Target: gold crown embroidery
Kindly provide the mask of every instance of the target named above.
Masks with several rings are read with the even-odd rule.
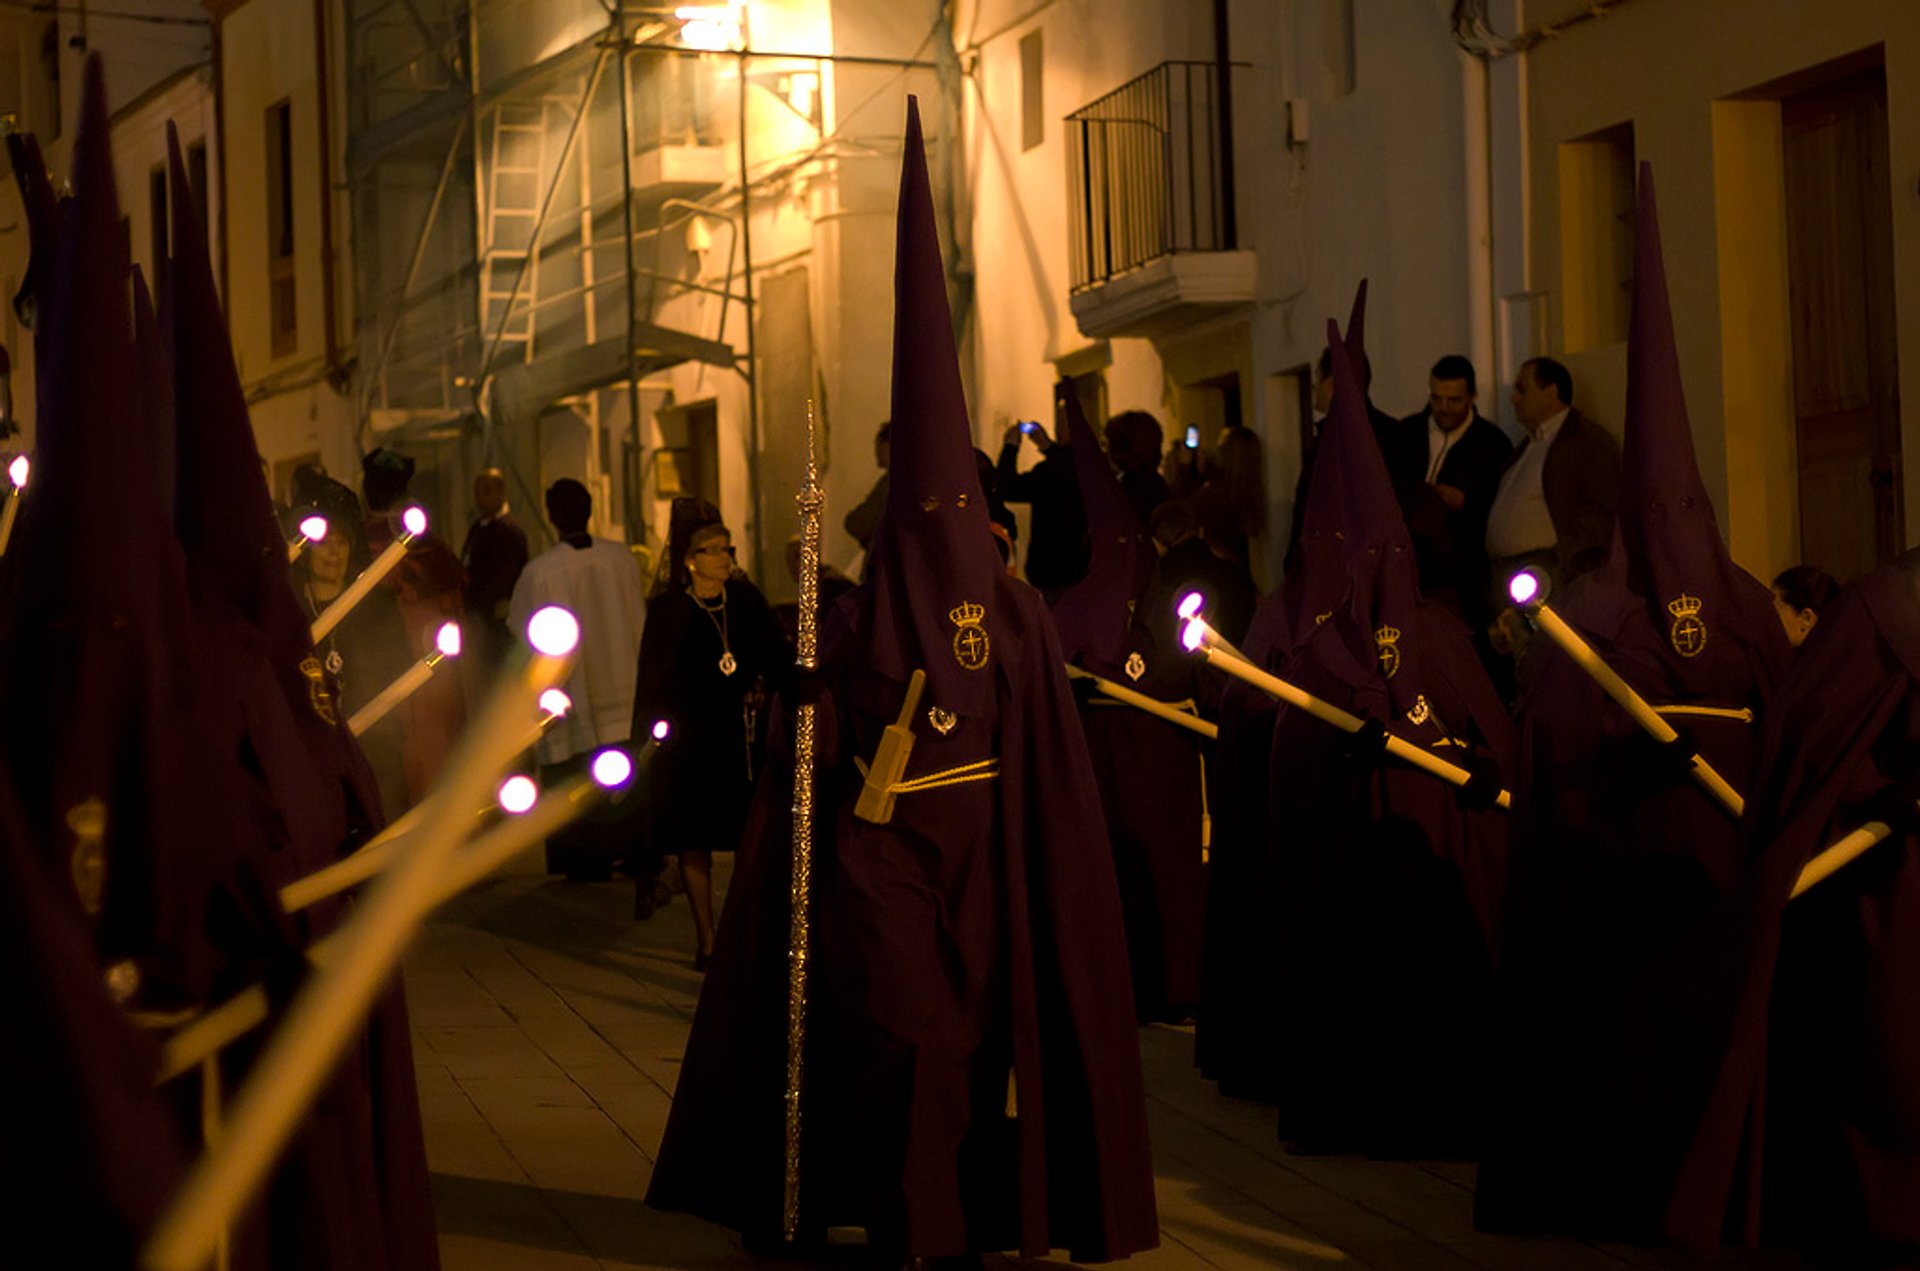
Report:
[[[1683,657],[1693,658],[1703,652],[1708,640],[1708,628],[1699,615],[1703,607],[1703,600],[1683,593],[1665,606],[1674,619],[1669,632],[1671,646]]]
[[[1393,678],[1400,666],[1400,653],[1397,647],[1397,642],[1403,634],[1399,628],[1388,625],[1377,629],[1374,635],[1379,663],[1383,676],[1388,679]]]
[[[959,665],[964,669],[972,671],[983,669],[988,663],[990,655],[990,640],[982,624],[986,615],[985,607],[967,601],[949,611],[949,618],[957,627],[953,640],[953,653]]]

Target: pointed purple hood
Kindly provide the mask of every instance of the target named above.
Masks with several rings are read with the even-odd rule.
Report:
[[[916,667],[927,671],[927,697],[961,714],[985,714],[995,697],[990,648],[1003,631],[1000,616],[988,609],[1001,567],[973,454],[971,429],[961,382],[917,101],[910,96],[898,207],[889,494],[874,540],[866,584],[871,618],[867,633],[870,664],[884,676],[904,682]]]
[[[1115,668],[1124,660],[1132,617],[1155,583],[1158,559],[1146,530],[1131,506],[1074,392],[1063,380],[1056,388],[1056,403],[1063,408],[1091,543],[1090,565],[1084,579],[1065,590],[1053,607],[1053,617],[1067,662],[1088,664],[1090,669]]]
[[[1659,639],[1655,655],[1681,690],[1743,698],[1761,665],[1770,668],[1762,678],[1770,682],[1782,656],[1783,638],[1768,589],[1732,562],[1699,472],[1685,401],[1665,272],[1650,164],[1640,168],[1621,495],[1613,549],[1590,588],[1569,594],[1569,617],[1604,638],[1618,629],[1624,611],[1641,606]]]

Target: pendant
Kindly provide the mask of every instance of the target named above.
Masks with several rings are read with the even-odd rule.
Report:
[[[326,669],[335,676],[339,676],[344,666],[344,661],[337,650],[330,650],[325,661]]]
[[[729,651],[724,651],[718,662],[719,669],[724,676],[731,676],[737,669],[737,662],[733,654]]]

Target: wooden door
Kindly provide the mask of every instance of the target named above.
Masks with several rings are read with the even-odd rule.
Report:
[[[1849,582],[1898,554],[1904,544],[1885,74],[1881,67],[1783,100],[1782,111],[1802,558]]]

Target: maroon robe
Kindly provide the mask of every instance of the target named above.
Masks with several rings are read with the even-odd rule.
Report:
[[[1672,1215],[1677,1181],[1705,1098],[1697,1070],[1715,1063],[1716,1046],[1700,1043],[1697,1017],[1713,996],[1691,992],[1722,954],[1700,935],[1746,869],[1735,817],[1691,779],[1685,753],[1664,753],[1569,658],[1548,646],[1537,680],[1520,706],[1521,768],[1515,795],[1515,841],[1504,949],[1498,1073],[1476,1196],[1476,1220],[1482,1227],[1712,1243],[1721,1214]],[[1767,588],[1731,562],[1698,473],[1681,386],[1650,174],[1642,166],[1621,501],[1613,548],[1603,568],[1574,582],[1556,609],[1627,682],[1688,735],[1682,750],[1702,754],[1738,790],[1746,791],[1756,752],[1756,724],[1786,665],[1787,646]]]
[[[1137,1012],[1141,1020],[1186,1020],[1199,1002],[1206,886],[1202,740],[1198,735],[1078,684],[1080,715],[1102,800],[1123,907]],[[1092,546],[1088,573],[1055,601],[1052,613],[1068,662],[1177,708],[1195,706],[1201,667],[1177,642],[1176,595],[1157,585],[1158,563],[1149,535],[1116,477],[1075,395],[1062,383],[1055,399],[1064,412]]]
[[[1508,821],[1489,801],[1512,768],[1511,724],[1456,615],[1420,597],[1411,542],[1370,427],[1355,367],[1362,289],[1348,343],[1330,328],[1335,391],[1309,490],[1299,595],[1329,597],[1276,673],[1308,692],[1460,767],[1485,770],[1486,798],[1467,803],[1450,784],[1290,706],[1279,707],[1273,732],[1269,792],[1280,919],[1275,1008],[1290,1024],[1276,1083],[1280,1138],[1310,1151],[1357,1150],[1383,1155],[1457,1155],[1471,1153],[1491,1006],[1493,952],[1500,915]],[[1313,549],[1316,537],[1337,543],[1338,555]],[[1314,578],[1337,564],[1337,580]]]
[[[969,442],[916,106],[910,104],[898,241],[891,484],[867,580],[836,604],[821,639],[811,966],[801,1176],[802,1238],[813,1242],[828,1225],[864,1226],[874,1247],[895,1255],[936,1257],[1012,1247],[1034,1257],[1061,1246],[1083,1259],[1115,1258],[1157,1244],[1151,1160],[1118,897],[1094,785],[1054,630],[1037,594],[1001,571]],[[782,1204],[792,753],[782,740],[756,799],[647,1201],[701,1215],[765,1241],[778,1235]],[[907,779],[997,759],[997,776],[902,793],[884,826],[854,817],[864,761],[897,714],[911,668],[927,672]]]

